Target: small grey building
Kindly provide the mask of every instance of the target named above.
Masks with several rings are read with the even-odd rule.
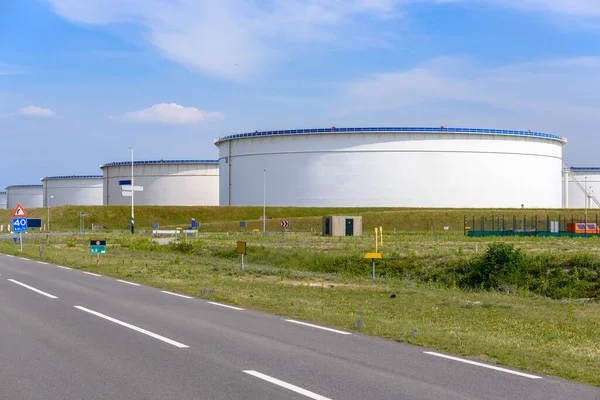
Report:
[[[326,216],[322,218],[322,234],[326,236],[362,236],[362,216]]]

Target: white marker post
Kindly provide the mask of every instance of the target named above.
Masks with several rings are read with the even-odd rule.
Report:
[[[244,269],[244,256],[246,253],[246,242],[238,241],[237,243],[237,247],[236,249],[238,254],[241,254],[241,270],[243,273]]]

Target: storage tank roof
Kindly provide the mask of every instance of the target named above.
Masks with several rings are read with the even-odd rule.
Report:
[[[570,167],[571,171],[576,172],[600,172],[600,167]]]
[[[329,128],[302,129],[271,131],[266,131],[236,134],[220,137],[214,140],[215,145],[225,141],[236,139],[259,136],[288,135],[314,134],[331,133],[375,133],[390,132],[423,133],[462,134],[488,135],[534,137],[557,141],[565,145],[568,141],[564,138],[556,135],[536,132],[525,131],[487,129],[459,128],[449,128],[441,127],[437,128],[417,127],[384,127],[362,128],[340,128],[333,127]]]
[[[74,179],[103,179],[103,175],[73,175],[69,176],[52,176],[41,178],[41,181],[50,180]]]
[[[12,188],[43,188],[43,185],[40,185],[37,184],[33,185],[14,185],[6,186],[5,189]]]
[[[172,164],[218,164],[218,160],[151,160],[149,161],[134,161],[133,165],[149,165]],[[121,162],[114,162],[101,165],[100,168],[110,167],[114,166],[131,165],[131,161],[125,161]]]

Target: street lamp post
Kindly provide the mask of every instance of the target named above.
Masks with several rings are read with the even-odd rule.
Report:
[[[585,220],[586,228],[585,232],[587,233],[588,212],[588,202],[589,200],[587,182],[587,176],[585,176],[584,179],[585,203]]]
[[[263,167],[263,235],[266,231],[266,175],[267,169]]]
[[[132,145],[128,148],[131,149],[131,233],[133,236],[134,232],[134,150]]]
[[[54,198],[54,196],[47,196],[47,211],[48,231],[50,230],[50,199]]]

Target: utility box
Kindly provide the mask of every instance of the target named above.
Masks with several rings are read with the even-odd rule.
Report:
[[[362,236],[362,216],[326,216],[322,218],[322,234],[325,236]]]

